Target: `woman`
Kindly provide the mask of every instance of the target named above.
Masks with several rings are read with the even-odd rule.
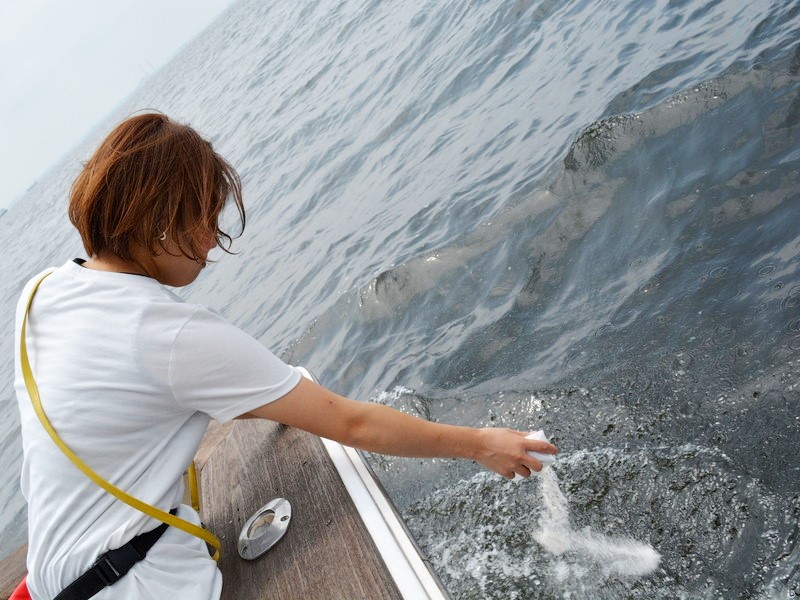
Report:
[[[244,226],[245,217],[238,175],[195,131],[160,114],[140,114],[119,124],[100,145],[76,180],[71,191],[69,217],[80,234],[89,260],[71,260],[44,278],[31,304],[27,325],[27,351],[46,414],[65,443],[105,479],[143,501],[197,524],[198,514],[180,503],[183,489],[181,474],[193,458],[210,418],[222,421],[243,417],[270,419],[371,452],[420,457],[455,457],[471,459],[506,477],[528,476],[542,465],[526,451],[556,453],[554,445],[524,438],[525,432],[491,428],[477,429],[430,423],[381,405],[348,400],[304,378],[252,338],[203,306],[184,302],[163,286],[181,287],[194,282],[215,245],[227,249],[232,239],[217,223],[225,202],[231,198]],[[221,574],[201,540],[173,527],[166,527],[111,496],[78,471],[49,438],[33,410],[18,361],[15,383],[21,416],[24,456],[21,483],[29,508],[28,584],[33,598],[123,598],[220,598]],[[113,549],[127,549],[145,537],[153,542],[122,576],[105,588],[86,592],[77,584],[101,554]],[[24,290],[16,316],[18,337],[35,277]]]

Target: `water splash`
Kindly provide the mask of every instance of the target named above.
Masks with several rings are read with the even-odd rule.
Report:
[[[544,549],[557,558],[552,566],[553,580],[559,583],[578,580],[593,586],[615,577],[630,579],[640,578],[655,571],[662,557],[649,545],[627,537],[613,537],[593,531],[589,526],[577,532],[571,528],[568,501],[560,489],[557,475],[553,469],[545,468],[540,473],[542,503],[545,509],[540,517],[539,530],[534,533],[534,538]]]
[[[371,401],[390,406],[395,406],[399,400],[405,396],[414,396],[415,394],[414,390],[403,386],[398,385],[389,391],[382,391],[376,396],[370,399]]]

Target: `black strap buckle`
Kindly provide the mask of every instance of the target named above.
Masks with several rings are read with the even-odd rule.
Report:
[[[120,579],[121,579],[122,575],[115,567],[108,552],[100,556],[90,569],[90,570],[95,572],[101,581],[108,587]]]
[[[91,567],[58,594],[54,600],[86,600],[91,598],[104,588],[112,585],[125,576],[136,563],[144,559],[150,548],[157,542],[168,526],[164,523],[155,529],[137,536],[121,547],[107,552],[99,556]],[[169,514],[175,514],[178,509],[173,509]]]

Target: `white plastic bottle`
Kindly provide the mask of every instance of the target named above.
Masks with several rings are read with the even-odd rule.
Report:
[[[541,462],[544,468],[545,468],[551,465],[555,462],[555,455],[530,451],[527,453]],[[549,443],[549,440],[543,431],[539,430],[527,436],[526,439],[532,439],[544,441]]]

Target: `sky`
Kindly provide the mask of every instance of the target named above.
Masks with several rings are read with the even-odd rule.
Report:
[[[0,170],[0,209],[8,207],[42,175],[79,142],[109,113],[134,90],[143,78],[155,72],[230,5],[234,0],[1,0],[0,5]]]

